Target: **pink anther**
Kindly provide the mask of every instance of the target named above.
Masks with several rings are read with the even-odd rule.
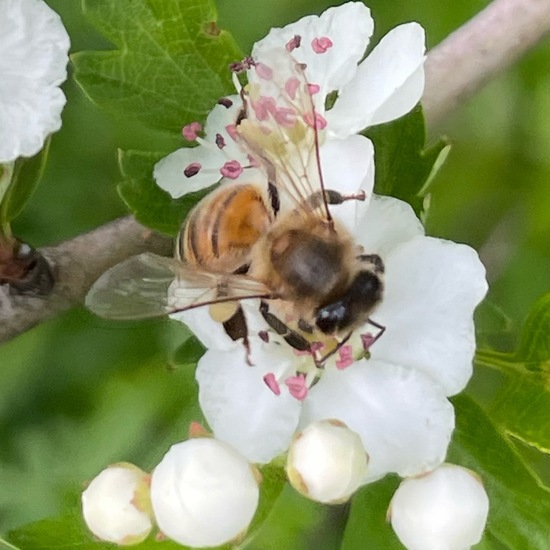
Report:
[[[228,161],[224,164],[220,170],[221,175],[230,179],[236,179],[243,173],[243,168],[239,162],[235,160],[231,160],[233,161]]]
[[[314,38],[311,44],[313,49],[315,53],[320,54],[324,53],[334,45],[331,39],[325,36],[325,37]]]
[[[263,378],[264,383],[265,383],[270,390],[276,395],[280,395],[281,391],[280,386],[274,374],[275,373],[267,373]]]
[[[197,139],[198,135],[202,130],[202,125],[198,122],[195,121],[183,127],[182,132],[183,137],[188,141],[193,141]]]
[[[183,172],[186,177],[189,178],[194,176],[200,171],[202,167],[200,163],[191,163],[185,168]]]

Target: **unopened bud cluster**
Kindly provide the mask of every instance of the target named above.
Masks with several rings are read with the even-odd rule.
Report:
[[[181,544],[196,547],[218,546],[239,537],[248,527],[257,507],[259,498],[258,477],[254,468],[236,451],[226,444],[212,438],[205,437],[190,440],[173,445],[150,477],[131,464],[119,464],[108,467],[92,481],[82,495],[83,515],[88,528],[99,539],[122,545],[136,544],[144,540],[151,532],[154,520],[163,535]]]
[[[102,472],[89,484],[82,496],[84,518],[89,528],[98,538],[121,545],[137,544],[149,536],[155,521],[161,534],[181,544],[197,548],[218,546],[242,538],[251,522],[259,502],[259,473],[242,455],[227,444],[204,435],[173,445],[150,476],[129,463],[114,464]],[[466,550],[481,540],[488,513],[488,499],[480,479],[470,470],[445,463],[431,472],[403,481],[393,497],[387,516],[397,536],[408,550]],[[368,479],[368,456],[359,435],[338,420],[323,420],[312,423],[294,437],[287,456],[286,471],[291,485],[304,496],[319,502],[332,504],[346,502]]]

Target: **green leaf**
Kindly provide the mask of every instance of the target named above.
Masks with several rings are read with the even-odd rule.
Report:
[[[260,529],[251,537],[247,537],[243,543],[237,546],[237,550],[309,550],[313,548],[317,550],[339,550],[343,528],[347,517],[347,509],[346,505],[336,506],[327,506],[311,501],[300,495],[286,483],[281,493]]]
[[[244,539],[238,546],[245,548],[249,542],[254,541],[258,531],[263,525],[281,494],[286,484],[286,475],[283,468],[271,465],[266,465],[260,468],[261,477],[260,492],[260,500],[259,505],[253,520]]]
[[[531,310],[523,326],[519,343],[515,356],[515,360],[523,363],[527,368],[535,370],[544,371],[550,374],[550,293],[544,296],[537,301]]]
[[[0,550],[20,550],[20,548],[13,545],[9,543],[5,540],[4,539],[0,539]]]
[[[512,353],[501,353],[488,350],[479,350],[476,355],[478,365],[497,369],[505,374],[505,379],[500,388],[488,407],[491,416],[505,432],[546,453],[550,453],[550,294],[546,294],[534,305],[523,325],[517,350]]]
[[[364,134],[373,141],[375,150],[376,169],[375,176],[375,193],[392,196],[403,200],[411,204],[417,214],[421,213],[429,182],[442,163],[448,150],[447,144],[441,140],[428,149],[425,149],[426,134],[424,117],[421,107],[417,106],[414,110],[405,116],[394,121],[367,129]]]
[[[399,542],[386,518],[387,511],[392,497],[399,484],[399,479],[395,476],[388,476],[382,480],[368,485],[361,489],[352,499],[350,515],[345,531],[341,550],[361,550],[368,548],[390,550],[401,550],[403,547]]]
[[[476,309],[474,315],[476,334],[476,340],[478,347],[492,347],[493,342],[501,343],[505,339],[510,338],[512,334],[513,323],[509,316],[499,307],[488,299],[484,299]]]
[[[502,545],[496,544],[485,547],[514,549],[547,550],[550,537],[550,491],[544,488],[505,436],[496,428],[484,411],[464,394],[453,399],[456,413],[457,424],[448,456],[448,461],[471,469],[480,475],[489,496],[490,504],[489,518],[486,531],[490,537]]]
[[[133,116],[150,126],[178,134],[183,125],[193,120],[202,120],[218,99],[234,90],[228,65],[243,56],[230,35],[216,26],[217,14],[212,0],[84,0],[84,13],[95,27],[115,44],[116,49],[98,52],[80,52],[73,56],[76,79],[87,95],[101,107]]]
[[[490,499],[489,519],[483,540],[479,547],[489,550],[515,549],[546,550],[550,539],[550,492],[543,487],[508,440],[489,419],[486,413],[468,397],[462,395],[454,399],[457,423],[448,455],[448,461],[471,469],[481,477]],[[364,488],[353,498],[349,520],[345,532],[342,550],[360,550],[367,548],[398,550],[403,548],[386,520],[386,514],[392,497],[400,482],[397,478],[389,477]]]
[[[178,199],[172,199],[170,195],[158,187],[152,176],[154,164],[165,155],[158,153],[154,153],[131,151],[119,151],[119,164],[124,180],[118,184],[118,192],[138,221],[151,228],[171,236],[176,236],[183,221],[192,207],[203,197],[211,191],[212,187],[198,192],[185,195]]]
[[[11,180],[4,193],[0,193],[0,225],[9,224],[22,210],[34,192],[43,174],[48,157],[49,152],[50,138],[48,138],[45,143],[41,151],[33,157],[29,158],[18,158],[14,165]]]
[[[31,523],[8,533],[8,541],[25,550],[57,550],[64,548],[75,550],[112,550],[120,547],[114,544],[97,541],[87,529],[80,514],[81,513]],[[168,540],[161,542],[150,536],[147,540],[137,545],[131,546],[137,550],[183,550],[189,548]]]
[[[190,336],[187,340],[180,345],[170,356],[169,363],[171,366],[176,367],[187,365],[196,365],[199,359],[201,358],[205,351],[204,347],[195,336]]]

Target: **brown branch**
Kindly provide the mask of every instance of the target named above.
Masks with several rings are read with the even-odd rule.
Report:
[[[428,125],[433,127],[478,91],[494,76],[511,65],[550,32],[550,0],[494,0],[487,7],[430,51],[425,64],[426,76],[426,85],[422,101]]]
[[[92,283],[107,269],[129,257],[147,251],[168,255],[172,250],[171,240],[153,232],[137,223],[133,218],[128,216],[114,221],[87,233],[53,247],[44,248],[40,250],[53,269],[56,282],[53,292],[47,296],[8,295],[7,284],[0,288],[0,342],[5,341],[49,318],[82,302]]]
[[[434,126],[477,91],[493,76],[512,64],[520,56],[527,51],[550,30],[550,0],[494,0],[490,5],[430,52],[426,62],[426,85],[423,101],[425,112],[429,125]],[[12,296],[7,294],[5,287],[0,287],[0,342],[5,341],[68,308],[82,302],[89,287],[100,274],[110,267],[130,256],[146,251],[169,255],[172,246],[169,240],[154,233],[141,226],[129,216],[115,221],[60,245],[40,250],[54,268],[56,283],[53,293],[46,297]]]

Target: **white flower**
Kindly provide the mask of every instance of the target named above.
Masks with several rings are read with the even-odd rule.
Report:
[[[122,545],[136,544],[144,540],[149,534],[152,528],[150,499],[149,494],[149,476],[132,464],[120,463],[108,467],[92,480],[82,495],[83,518],[91,532],[100,539]]]
[[[307,65],[305,73],[309,83],[319,89],[314,95],[317,115],[327,122],[326,131],[321,134],[320,156],[324,168],[332,166],[332,172],[339,168],[338,182],[343,180],[342,167],[359,179],[367,178],[372,170],[372,145],[367,138],[355,134],[366,127],[395,119],[407,113],[420,99],[423,90],[424,78],[423,66],[425,46],[423,29],[416,23],[405,24],[392,30],[358,66],[368,45],[374,26],[369,10],[361,2],[352,2],[329,9],[320,16],[309,16],[281,29],[272,29],[266,37],[254,45],[251,56],[269,71],[271,60],[275,66],[277,61],[273,54],[286,47],[297,61]],[[220,100],[221,104],[215,107],[207,119],[204,139],[198,138],[199,147],[180,149],[164,158],[155,166],[154,175],[158,185],[175,197],[215,184],[219,181],[261,182],[265,180],[244,153],[238,148],[230,135],[242,104],[237,95]],[[333,108],[325,113],[325,99],[330,92],[335,92],[339,95]],[[248,72],[249,80],[253,80],[257,72],[257,68]],[[194,132],[184,131],[184,135],[190,138],[194,137]],[[357,189],[354,181],[346,180],[351,188]],[[328,173],[324,173],[325,182],[330,189]],[[355,205],[348,202],[347,210],[351,212]]]
[[[357,2],[327,10],[321,17],[308,17],[283,29],[275,29],[253,48],[256,65],[248,81],[260,78],[263,71],[276,73],[279,65],[268,66],[285,46],[297,60],[307,64],[306,74],[310,83],[318,87],[316,113],[327,120],[319,155],[325,187],[347,194],[365,191],[367,201],[348,201],[330,208],[335,219],[345,226],[367,254],[380,254],[386,269],[384,299],[370,317],[386,332],[367,322],[326,364],[324,370],[317,369],[310,355],[298,354],[270,329],[258,312],[258,304],[250,300],[242,302],[249,330],[251,368],[241,342],[233,342],[203,309],[178,315],[209,348],[197,367],[200,406],[216,437],[231,444],[252,462],[267,462],[287,449],[296,430],[318,420],[333,418],[341,421],[359,435],[370,460],[364,483],[394,472],[405,477],[431,471],[443,462],[454,425],[454,411],[447,397],[462,391],[471,375],[475,345],[473,311],[487,291],[485,272],[475,251],[466,246],[425,236],[424,229],[409,205],[394,198],[373,196],[374,174],[373,149],[369,139],[353,133],[367,125],[389,120],[407,112],[420,98],[423,83],[424,35],[418,24],[404,25],[389,33],[358,67],[373,28],[369,10]],[[169,185],[163,185],[170,161],[157,165],[157,183],[172,193],[188,192],[182,179],[172,178]],[[339,97],[331,110],[324,112],[325,94],[336,89]],[[177,152],[191,165],[194,151],[207,151],[204,146]],[[215,131],[207,128],[206,139],[211,141]],[[247,177],[248,168],[233,180]]]
[[[374,329],[368,325],[357,331],[349,347],[344,346],[334,360],[328,362],[319,381],[307,391],[307,398],[300,395],[300,380],[305,388],[312,383],[313,362],[309,356],[299,355],[286,344],[281,344],[259,317],[257,303],[242,302],[251,330],[250,342],[253,367],[248,366],[242,344],[221,336],[223,330],[204,313],[197,315],[187,312],[181,317],[209,348],[198,364],[199,400],[205,417],[217,437],[233,445],[253,462],[267,462],[288,448],[294,432],[312,422],[326,418],[339,419],[360,435],[370,459],[366,481],[371,481],[391,472],[409,476],[432,470],[443,462],[454,425],[454,411],[446,397],[461,392],[471,375],[475,343],[473,311],[486,292],[485,271],[475,252],[467,246],[425,236],[421,225],[408,204],[393,198],[374,196],[356,223],[354,236],[367,252],[380,254],[386,266],[385,298],[371,317],[386,327],[386,331],[369,350],[371,358],[356,360],[361,349],[361,334],[373,333]],[[261,331],[267,331],[271,340],[267,344],[255,336]],[[265,387],[267,381],[278,387],[281,395],[275,395]],[[332,212],[337,219],[341,205],[333,207]],[[303,372],[304,376],[296,381],[296,372]]]
[[[151,499],[156,520],[159,527],[165,535],[181,544],[196,547],[218,546],[236,538],[246,530],[257,508],[259,497],[258,483],[251,465],[240,454],[225,443],[209,438],[197,438],[173,445],[153,472],[151,483]]]
[[[47,136],[61,127],[61,112],[67,100],[59,86],[67,77],[66,67],[68,62],[69,37],[58,15],[42,0],[0,0],[0,92],[0,163],[10,162],[21,156],[27,157],[36,154],[42,147]]]
[[[359,436],[340,421],[332,420],[323,420],[311,424],[296,436],[289,450],[286,466],[287,475],[292,486],[307,497],[320,502],[329,503],[345,502],[359,487],[365,476],[368,459]]]
[[[393,496],[388,514],[395,532],[408,550],[466,550],[480,541],[484,530],[488,514],[489,504],[488,497],[478,476],[469,470],[449,464],[444,464],[434,471],[421,477],[404,480]]]

